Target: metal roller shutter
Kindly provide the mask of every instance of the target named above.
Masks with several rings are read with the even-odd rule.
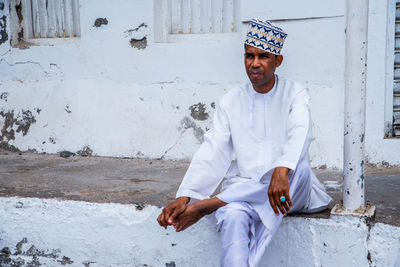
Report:
[[[396,16],[395,37],[395,49],[394,72],[393,95],[393,137],[400,137],[400,0],[396,0]]]

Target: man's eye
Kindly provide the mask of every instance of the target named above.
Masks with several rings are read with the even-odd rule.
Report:
[[[263,59],[268,58],[269,58],[268,54],[262,54],[261,53],[260,58],[265,58]]]
[[[246,54],[246,58],[253,58],[253,55],[251,54]]]

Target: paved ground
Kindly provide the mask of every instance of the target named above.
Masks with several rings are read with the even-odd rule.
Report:
[[[174,195],[188,166],[188,162],[182,161],[168,161],[137,159],[108,158],[104,157],[84,157],[78,156],[63,158],[57,155],[26,153],[14,153],[0,150],[0,197],[13,196],[47,198],[54,198],[95,202],[108,202],[146,204],[164,206],[170,201],[174,199]],[[366,171],[366,197],[377,209],[375,221],[400,226],[400,168],[378,168],[368,167]],[[342,179],[341,172],[332,170],[319,170],[314,170],[336,202],[339,203],[342,197]],[[325,218],[329,217],[329,210],[321,213],[309,215],[300,215],[306,217],[318,217]]]

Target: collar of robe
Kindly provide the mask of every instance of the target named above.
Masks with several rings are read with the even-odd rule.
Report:
[[[254,128],[254,104],[256,95],[261,93],[256,92],[253,87],[251,83],[249,81],[247,88],[247,92],[248,92],[250,97],[249,114],[249,126],[250,128]],[[273,87],[268,93],[264,94],[261,94],[271,98],[274,94],[278,85],[278,75],[275,74],[275,82]]]

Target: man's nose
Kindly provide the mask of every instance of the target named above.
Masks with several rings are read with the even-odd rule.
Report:
[[[258,56],[254,57],[254,59],[252,63],[252,67],[255,68],[261,67],[260,66],[260,62],[258,57],[256,57]]]

